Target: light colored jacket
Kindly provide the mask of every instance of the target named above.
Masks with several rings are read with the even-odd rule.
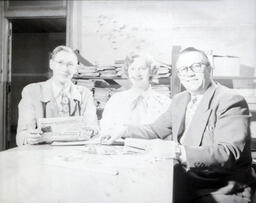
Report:
[[[52,79],[42,82],[34,83],[30,84],[23,88],[21,100],[18,107],[19,111],[18,118],[18,125],[17,130],[16,141],[18,146],[26,144],[26,138],[23,136],[27,133],[23,133],[30,129],[37,129],[37,118],[44,118],[44,110],[43,105],[46,104],[45,113],[45,117],[60,117],[58,110],[57,104],[53,96],[52,85]],[[88,125],[97,126],[98,124],[96,113],[96,109],[92,95],[89,89],[85,87],[72,84],[70,92],[71,98],[70,105],[73,112],[74,110],[74,116],[84,116],[85,120]]]

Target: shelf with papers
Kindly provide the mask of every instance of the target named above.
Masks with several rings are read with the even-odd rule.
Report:
[[[100,77],[90,76],[84,76],[76,75],[72,78],[75,80],[84,79],[95,79],[110,80],[127,80],[127,78],[117,77],[102,77],[98,76]]]
[[[256,77],[250,76],[213,76],[213,79],[220,80],[218,79],[223,79],[238,80],[256,80]]]
[[[87,87],[92,91],[96,106],[97,110],[98,119],[101,119],[101,115],[106,103],[111,96],[117,92],[123,91],[129,89],[131,84],[128,78],[127,71],[125,64],[125,60],[116,60],[113,65],[95,65],[90,62],[78,53],[80,51],[76,51],[79,60],[78,73],[74,75],[72,80],[75,84]],[[152,79],[151,84],[152,89],[156,91],[169,97],[171,97],[171,65],[165,64],[159,62],[158,66],[157,73]]]

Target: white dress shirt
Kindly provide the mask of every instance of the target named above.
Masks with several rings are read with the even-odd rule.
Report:
[[[64,87],[59,86],[53,82],[52,83],[52,88],[53,96],[56,102],[58,110],[59,110],[60,115],[64,114],[63,113],[63,107],[62,100],[65,94],[65,97],[67,97],[67,99],[71,99],[72,98],[71,95],[70,91],[71,87],[71,82],[66,84]]]
[[[183,144],[184,135],[185,137],[186,135],[186,134],[192,119],[203,97],[203,95],[195,95],[197,96],[191,95],[191,97],[190,101],[187,106],[186,110],[185,119],[185,130],[181,138],[180,139],[180,143]]]
[[[141,92],[135,89],[131,89],[121,92],[115,94],[110,98],[105,107],[104,110],[101,122],[101,129],[103,134],[107,133],[111,133],[114,129],[121,128],[121,126],[130,125],[140,125],[152,123],[163,113],[167,110],[171,102],[171,99],[162,94],[152,90],[150,86],[146,91]]]

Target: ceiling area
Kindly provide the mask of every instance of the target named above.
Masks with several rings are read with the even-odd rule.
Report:
[[[66,32],[66,19],[64,18],[48,18],[42,19],[44,18],[40,18],[36,19],[16,19],[12,20],[13,33],[41,33],[62,32]]]

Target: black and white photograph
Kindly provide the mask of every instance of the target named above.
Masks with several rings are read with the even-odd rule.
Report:
[[[256,0],[37,0],[0,0],[0,203],[201,203],[256,203]]]

